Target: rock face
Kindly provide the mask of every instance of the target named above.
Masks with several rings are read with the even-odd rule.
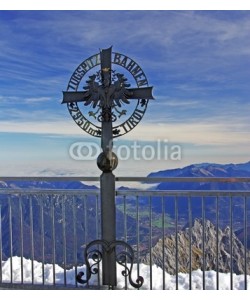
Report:
[[[217,271],[217,246],[218,248],[218,271],[221,272],[226,273],[231,271],[231,247],[232,249],[232,273],[241,274],[245,273],[245,263],[244,259],[245,253],[245,248],[233,232],[232,235],[232,248],[231,245],[231,237],[230,228],[228,227],[224,230],[218,229],[218,241],[216,237],[216,228],[210,221],[206,220],[204,226],[204,254],[203,251],[203,228],[202,221],[196,218],[191,229],[191,260],[190,257],[190,231],[187,227],[178,232],[178,242],[176,248],[176,239],[175,235],[170,235],[164,239],[164,246],[161,238],[152,249],[152,263],[164,269],[170,274],[176,274],[176,272],[188,273],[190,269],[190,260],[192,265],[192,270],[203,269],[203,263],[206,270],[213,270]],[[248,249],[246,253],[247,258],[246,262],[247,268],[247,274],[250,274],[250,254]],[[150,263],[149,253],[143,260],[144,263]],[[178,251],[178,268],[176,268],[176,255]]]

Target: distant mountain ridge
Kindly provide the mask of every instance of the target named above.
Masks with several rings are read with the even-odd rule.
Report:
[[[175,177],[189,177],[193,178],[200,177],[205,178],[220,177],[218,178],[227,177],[245,177],[250,178],[250,161],[246,163],[236,164],[221,164],[209,163],[193,164],[182,168],[153,172],[148,175],[149,178],[164,177],[168,178]],[[159,190],[250,190],[250,183],[245,182],[229,183],[215,182],[211,183],[207,182],[184,182],[162,182],[157,185],[156,189]]]
[[[166,170],[155,172],[150,173],[147,177],[205,177],[250,177],[250,161],[246,163],[236,164],[228,164],[222,165],[224,164],[206,163],[194,164],[181,168]]]
[[[250,160],[249,162],[237,164],[231,164],[203,163],[188,165],[187,167],[158,171],[148,174],[147,178],[164,177],[226,177],[250,177]],[[98,188],[94,185],[87,185],[82,182],[78,181],[46,181],[27,181],[29,180],[21,181],[22,180],[14,181],[15,180],[7,181],[3,181],[0,176],[0,188],[37,188],[60,189],[94,189]],[[163,189],[166,183],[162,183],[157,186],[157,189]],[[182,188],[181,184],[177,183],[181,189]],[[170,183],[174,185],[176,189],[176,183]],[[129,188],[123,187],[124,190]],[[60,179],[64,177],[61,175]]]
[[[70,180],[64,181],[53,181],[47,180],[41,181],[23,180],[15,180],[1,181],[1,176],[0,178],[0,188],[14,188],[37,189],[88,189],[96,189],[98,188],[94,185],[87,185],[80,181],[68,181]]]
[[[219,177],[217,178],[228,177],[243,177],[250,178],[250,160],[249,162],[237,164],[224,164],[208,163],[194,164],[181,168],[169,170],[164,170],[148,174],[148,178],[164,177],[168,178],[175,177],[191,177],[195,178],[199,177],[206,178]],[[159,190],[191,190],[212,191],[210,190],[219,191],[250,191],[250,182],[188,182],[182,181],[184,182],[161,182],[155,187],[152,189]],[[235,229],[240,241],[243,242],[242,225],[244,210],[243,198],[237,197],[233,197],[233,206],[232,208],[234,221],[237,225]],[[229,197],[219,197],[219,222],[221,227],[223,228],[229,224],[230,212],[230,204]],[[216,214],[215,213],[216,209],[215,196],[213,199],[206,196],[205,207],[206,218],[215,223]],[[193,199],[192,204],[192,214],[193,218],[200,218],[201,216],[202,205],[201,198]],[[180,199],[178,210],[179,215],[184,219],[187,217],[188,205],[188,201]],[[175,206],[174,199],[168,199],[168,212],[170,216],[174,217],[175,213]],[[250,233],[248,230],[247,246],[250,248]],[[161,210],[160,205],[155,205],[154,210],[160,212]],[[250,219],[250,215],[249,204],[247,206],[247,218]]]

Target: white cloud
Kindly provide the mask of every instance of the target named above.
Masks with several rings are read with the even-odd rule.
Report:
[[[245,125],[240,123],[233,123],[229,120],[211,120],[210,122],[184,123],[162,123],[140,124],[125,136],[123,140],[153,141],[159,140],[167,140],[173,143],[214,146],[243,145],[250,148],[249,132]],[[10,132],[29,133],[44,134],[75,135],[84,135],[88,137],[90,136],[81,130],[72,120],[67,121],[58,119],[57,121],[23,122],[18,122],[0,121],[1,132]]]
[[[64,121],[38,121],[40,122],[32,121],[17,122],[13,121],[14,122],[6,121],[0,121],[0,124],[1,132],[10,132],[29,133],[42,134],[46,133],[51,134],[61,134],[65,135],[70,134],[80,134],[81,132],[73,122],[69,121],[70,122]]]
[[[225,123],[212,123],[201,122],[197,123],[170,123],[149,124],[136,127],[131,133],[126,136],[130,139],[145,140],[167,139],[172,142],[177,143],[185,143],[197,145],[216,145],[220,146],[233,145],[246,145],[250,146],[250,142],[248,139],[249,133],[245,129],[241,128],[241,125],[233,124],[229,122]]]
[[[159,111],[160,110],[164,107],[185,107],[189,108],[196,107],[204,105],[200,100],[184,99],[171,98],[167,96],[157,96],[155,101],[151,104],[150,102],[150,106],[152,105],[158,107]]]
[[[23,104],[28,104],[43,103],[54,99],[50,98],[52,97],[29,97],[23,98],[16,96],[0,96],[0,105],[13,105],[22,103]]]

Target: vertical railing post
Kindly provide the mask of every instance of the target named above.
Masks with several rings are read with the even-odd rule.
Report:
[[[0,283],[2,283],[2,212],[1,203],[0,206]]]

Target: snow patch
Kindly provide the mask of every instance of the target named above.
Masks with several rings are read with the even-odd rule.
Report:
[[[12,279],[13,283],[22,283],[21,266],[23,263],[23,283],[32,283],[32,260],[23,258],[23,260],[19,257],[13,257],[7,260],[2,262],[2,282],[7,283],[11,282],[11,264],[12,266]],[[55,276],[55,284],[64,284],[64,279],[66,274],[66,284],[75,286],[75,267],[65,272],[63,268],[57,265],[53,266],[52,264],[44,264],[44,285],[53,285]],[[153,289],[158,290],[163,289],[163,279],[165,275],[165,290],[176,290],[176,276],[165,273],[163,277],[163,270],[155,265],[152,265],[152,283]],[[197,270],[192,272],[192,289],[197,290],[203,290],[203,271]],[[34,279],[34,284],[43,284],[43,266],[41,262],[33,261]],[[141,289],[150,289],[150,266],[143,264],[139,264],[140,275],[144,277],[144,283]],[[205,271],[205,279],[206,289],[212,290],[216,289],[216,271]],[[230,290],[230,274],[219,273],[219,288],[222,290]],[[179,273],[178,276],[178,289],[183,290],[189,290],[189,274]],[[245,276],[233,274],[233,288],[238,290],[240,289],[244,289],[245,285]],[[121,274],[123,267],[117,264],[118,288],[124,288],[125,284],[124,278]],[[97,275],[92,275],[89,284],[92,285],[98,285],[98,279]],[[133,281],[136,281],[137,275],[137,266],[135,265],[133,269],[132,277]],[[77,268],[77,273],[81,271],[85,273],[86,267],[84,265]],[[249,290],[250,288],[250,276],[247,274],[247,284]]]

